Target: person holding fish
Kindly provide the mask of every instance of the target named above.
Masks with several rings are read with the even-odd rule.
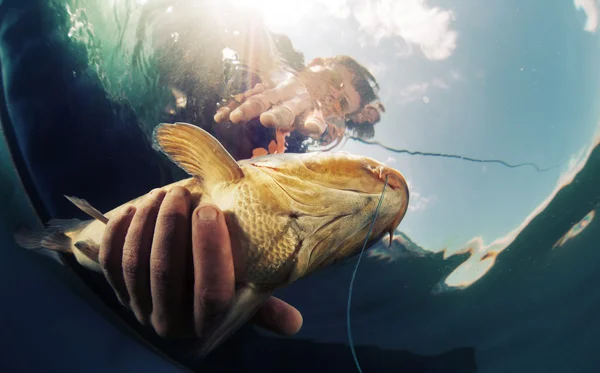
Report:
[[[317,58],[307,66],[296,64],[295,73],[287,75],[280,68],[258,69],[259,82],[245,85],[211,113],[210,120],[191,121],[198,125],[158,125],[154,134],[155,145],[192,178],[165,183],[152,164],[158,156],[131,122],[132,112],[123,109],[124,115],[115,115],[116,102],[111,102],[79,59],[47,48],[72,42],[63,40],[47,42],[45,38],[63,34],[47,32],[47,36],[38,35],[40,45],[14,57],[20,64],[10,64],[10,53],[2,56],[6,84],[13,87],[19,76],[24,77],[19,90],[3,92],[17,136],[16,146],[27,161],[23,173],[31,174],[49,217],[70,217],[77,214],[61,200],[63,194],[82,196],[94,203],[98,210],[85,201],[71,197],[70,201],[95,220],[52,220],[52,226],[45,232],[19,232],[17,241],[24,247],[48,249],[73,254],[77,264],[101,274],[122,305],[131,311],[137,321],[166,339],[209,337],[200,350],[208,353],[251,316],[254,323],[284,336],[296,333],[302,326],[302,315],[291,305],[270,295],[274,290],[359,250],[381,190],[389,189],[373,239],[393,231],[406,212],[408,191],[401,173],[362,157],[310,154],[273,157],[282,153],[305,152],[298,144],[310,137],[322,145],[335,144],[344,134],[346,123],[375,125],[383,108],[372,103],[377,99],[375,78],[351,57]],[[190,71],[182,68],[186,61],[163,60],[165,86],[177,80],[168,74],[185,75]],[[294,230],[256,233],[255,226],[259,219],[282,218],[268,226],[277,228],[293,226]],[[3,50],[15,51],[14,45],[26,45],[14,33],[1,40]],[[310,220],[330,200],[340,201],[328,216]],[[174,111],[167,119],[177,123],[188,114],[198,116],[198,110]],[[273,263],[261,250],[282,250],[284,261]],[[340,214],[349,216],[347,223],[318,231]],[[61,74],[38,74],[42,63],[59,68]],[[310,180],[319,175],[307,192],[293,184],[295,180]],[[8,1],[2,17],[25,5]],[[344,185],[351,185],[357,195],[350,198],[340,192]],[[264,237],[284,237],[272,247],[261,241]],[[307,201],[306,205],[291,210],[290,198]],[[244,209],[231,213],[230,201],[238,201]],[[305,164],[311,164],[314,175],[305,174]],[[38,23],[50,28],[54,23],[41,19]],[[325,251],[335,242],[341,251]],[[343,167],[345,177],[331,171]],[[253,199],[268,210],[260,212]],[[326,236],[336,227],[338,237]],[[191,98],[194,92],[176,89]],[[246,245],[240,237],[249,237],[252,241]],[[129,202],[115,208],[116,200]],[[286,186],[284,193],[274,185]],[[238,273],[244,267],[251,273]],[[353,206],[360,197],[360,208]],[[52,80],[57,75],[67,80]],[[263,129],[272,130],[264,137]],[[295,236],[279,236],[287,232]]]
[[[223,100],[214,114],[214,121],[200,126],[213,135],[236,160],[253,158],[265,155],[306,151],[296,144],[310,138],[323,146],[337,144],[344,135],[346,124],[372,128],[380,119],[381,104],[372,104],[377,98],[377,82],[371,73],[351,57],[343,56],[315,59],[306,66],[300,63],[297,53],[289,43],[285,66],[295,61],[293,73],[287,74],[280,64],[270,65],[279,58],[264,59],[268,52],[258,53],[256,49],[266,50],[255,41],[277,37],[279,47],[286,36],[264,36],[251,38],[254,53],[246,53],[256,59],[258,55],[263,60],[251,62],[238,55],[245,68],[239,66],[229,74],[229,85],[235,87],[228,100]],[[128,303],[139,321],[154,328],[162,336],[185,336],[191,330],[202,330],[206,317],[197,311],[179,309],[166,311],[167,304],[182,303],[164,300],[159,289],[155,292],[146,285],[142,295],[136,295],[135,282],[152,277],[151,272],[178,273],[175,269],[143,268],[143,276],[126,268],[139,266],[141,261],[148,268],[147,257],[156,250],[167,253],[175,251],[170,237],[183,237],[192,233],[191,242],[199,246],[193,250],[208,250],[212,255],[205,261],[218,270],[208,272],[201,278],[207,283],[195,285],[201,289],[205,287],[222,290],[193,292],[197,304],[203,304],[215,314],[226,311],[232,299],[231,245],[221,211],[213,206],[204,207],[210,214],[200,214],[203,209],[193,212],[189,210],[190,194],[181,188],[176,188],[166,195],[162,189],[147,197],[143,208],[125,215],[119,215],[107,227],[104,242],[110,243],[100,249],[104,272],[124,305]],[[271,298],[253,319],[274,331],[288,335],[298,331],[302,323],[301,315],[296,309],[276,298]],[[162,78],[167,86],[177,87],[178,95],[189,95],[181,81],[182,76],[196,76],[187,63],[170,60],[164,69]],[[170,234],[160,234],[156,242],[152,242],[151,227],[155,224],[155,233],[166,222],[162,216],[171,216],[175,211],[180,215],[181,226],[170,223]],[[163,56],[180,55],[175,50],[188,47],[181,35],[176,44],[166,44]],[[171,112],[170,121],[185,121],[196,112],[189,108]],[[244,43],[230,41],[229,46],[244,50]],[[182,298],[182,290],[161,292]],[[137,225],[148,225],[145,235]],[[160,317],[151,315],[151,310],[159,309]],[[192,229],[185,225],[191,215]],[[285,145],[291,136],[291,150]],[[200,262],[194,264],[195,269],[203,267]],[[278,80],[272,77],[285,76]]]
[[[234,298],[234,283],[236,279],[233,267],[233,248],[223,212],[216,205],[201,205],[192,211],[191,206],[194,197],[185,187],[177,186],[168,191],[157,189],[144,198],[136,208],[119,210],[108,222],[99,249],[99,262],[103,272],[122,303],[131,309],[140,323],[152,327],[161,337],[201,337],[212,319],[231,309]],[[344,116],[349,113],[364,115],[360,110],[371,95],[360,94],[355,82],[367,83],[355,77],[352,68],[358,69],[353,59],[340,57],[325,62],[314,63],[314,76],[307,74],[312,90],[324,90],[340,87],[345,88],[336,92],[339,105],[329,104],[314,110],[312,103],[316,102],[300,79],[291,79],[271,90],[256,86],[216,112],[214,129],[224,148],[229,143],[234,150],[234,144],[244,139],[224,135],[219,129],[229,120],[241,128],[252,120],[261,122],[255,124],[286,132],[299,131],[305,134],[322,137],[328,133],[330,142],[334,140],[336,125],[328,124],[324,117]],[[272,331],[285,335],[295,334],[302,326],[302,316],[293,306],[271,296],[252,318],[256,323]],[[182,274],[186,266],[184,249],[192,243],[195,292],[185,293],[187,279]],[[255,150],[251,156],[284,153],[285,147],[274,150],[260,153]],[[356,118],[364,122],[376,121],[379,117]],[[193,301],[183,301],[191,294]],[[323,65],[333,66],[333,72]],[[191,302],[193,307],[182,307]]]

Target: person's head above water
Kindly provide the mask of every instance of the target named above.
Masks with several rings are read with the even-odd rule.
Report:
[[[301,75],[312,97],[318,99],[324,107],[324,113],[326,117],[332,115],[342,117],[359,112],[367,105],[378,98],[379,85],[370,71],[351,57],[342,55],[329,58],[315,58]],[[330,92],[323,91],[326,87],[330,88]],[[315,89],[317,85],[320,89]]]

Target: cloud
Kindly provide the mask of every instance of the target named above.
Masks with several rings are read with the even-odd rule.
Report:
[[[399,103],[404,104],[419,100],[422,100],[424,94],[429,87],[429,83],[425,82],[413,84],[401,90],[399,94]]]
[[[425,95],[429,90],[433,87],[446,90],[450,88],[449,84],[443,79],[439,78],[435,78],[430,82],[424,82],[412,84],[403,89],[399,92],[398,99],[398,104],[405,104],[416,101],[422,101],[426,103],[430,101],[429,97]]]
[[[399,38],[409,45],[417,45],[428,59],[435,60],[447,59],[453,52],[456,47],[458,33],[451,28],[451,22],[455,20],[454,12],[437,7],[430,7],[426,5],[424,0],[361,0],[354,6],[353,13],[361,29],[371,36],[377,42],[386,38]]]
[[[383,62],[377,62],[373,63],[368,63],[366,66],[369,71],[376,77],[377,77],[384,73],[388,70],[388,65]]]
[[[352,19],[356,21],[361,32],[357,40],[360,46],[365,46],[367,39],[361,39],[364,35],[378,43],[383,39],[391,39],[396,48],[396,53],[400,56],[412,55],[413,47],[418,47],[427,58],[433,60],[442,60],[448,58],[453,52],[456,47],[458,33],[453,29],[451,24],[455,18],[454,12],[437,6],[428,6],[424,0],[291,0],[287,1],[271,0],[231,0],[231,4],[235,9],[260,13],[269,27],[275,32],[284,32],[287,27],[309,21],[308,17],[322,16],[345,20]],[[328,24],[327,20],[320,24]]]
[[[351,9],[350,8],[347,0],[321,0],[320,2],[321,6],[324,6],[331,15],[338,18],[345,19],[349,17],[351,13]]]
[[[436,196],[423,196],[419,190],[420,189],[415,186],[410,179],[406,179],[407,185],[410,191],[410,194],[408,210],[411,211],[419,211],[423,210],[436,200]]]
[[[583,9],[587,17],[586,24],[583,30],[594,33],[597,29],[598,25],[599,12],[598,7],[596,0],[574,0],[574,4],[577,10]]]
[[[444,89],[448,89],[449,87],[447,83],[442,79],[438,78],[434,78],[436,79],[433,79],[432,84],[437,87],[440,88]]]
[[[414,188],[411,188],[409,203],[408,210],[413,212],[425,210],[429,205],[435,201],[435,196],[422,196],[420,192],[414,190]]]

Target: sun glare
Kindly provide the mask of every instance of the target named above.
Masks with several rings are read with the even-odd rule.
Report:
[[[318,0],[294,0],[290,1],[272,0],[232,0],[232,5],[241,10],[249,10],[257,12],[263,16],[268,27],[274,31],[281,31],[282,28],[292,26],[298,23],[307,15],[312,11]]]

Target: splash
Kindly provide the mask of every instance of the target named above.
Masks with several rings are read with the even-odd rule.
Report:
[[[354,361],[359,372],[362,373],[362,370],[358,361],[354,345],[351,328],[350,309],[351,311],[351,302],[354,284],[358,268],[371,233],[379,212],[383,199],[385,193],[385,189],[388,183],[388,176],[386,176],[385,182],[383,188],[378,204],[375,211],[375,214],[366,237],[355,267],[351,279],[349,289],[347,308],[347,331],[348,335],[349,343]]]

